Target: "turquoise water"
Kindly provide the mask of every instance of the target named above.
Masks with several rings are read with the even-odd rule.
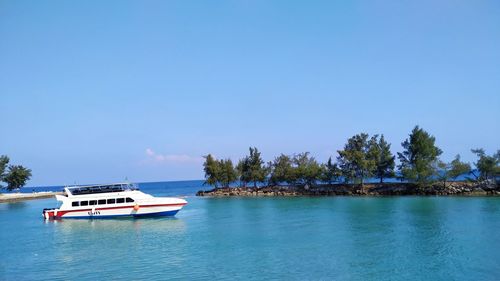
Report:
[[[41,216],[41,209],[54,206],[56,200],[48,199],[5,204],[0,204],[0,248],[2,255],[0,262],[0,280],[147,280],[228,280],[241,279],[322,280],[498,280],[500,276],[500,198],[418,197],[357,198],[353,197],[309,198],[229,198],[221,199],[199,198],[192,196],[201,182],[141,184],[143,191],[158,195],[187,195],[189,203],[175,218],[96,220],[64,220],[46,223]]]

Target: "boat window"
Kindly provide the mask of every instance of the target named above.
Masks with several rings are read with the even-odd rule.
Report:
[[[79,206],[79,201],[74,201],[73,203],[72,201],[72,206],[75,207],[75,206]]]
[[[134,202],[134,200],[132,198],[128,197],[127,196],[126,201],[127,203]]]
[[[105,185],[87,186],[73,187],[68,190],[74,195],[95,194],[101,193],[116,192],[120,192],[125,190],[125,186],[118,184],[114,184],[116,185]]]
[[[89,203],[89,205],[96,205],[97,204],[97,200],[90,200]]]
[[[107,199],[107,204],[115,204],[115,199]]]
[[[87,206],[88,205],[88,201],[80,201],[80,206]]]
[[[124,203],[125,201],[125,199],[123,198],[118,198],[117,200],[116,198],[116,203]]]
[[[102,199],[98,200],[98,205],[102,205],[106,204],[106,199]]]

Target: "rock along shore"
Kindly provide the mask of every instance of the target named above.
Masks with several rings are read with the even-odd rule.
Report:
[[[59,194],[59,195],[63,193],[61,192],[37,192],[35,193],[12,193],[0,194],[0,203],[8,202],[12,202],[37,199],[49,198]]]
[[[454,196],[500,196],[500,188],[498,185],[486,184],[481,184],[469,182],[448,182],[446,186],[441,183],[435,183],[426,187],[420,187],[411,183],[400,183],[366,184],[362,187],[356,184],[344,184],[320,185],[312,187],[304,186],[268,186],[255,188],[251,187],[241,187],[217,188],[206,191],[201,190],[197,192],[196,196],[213,197],[229,197],[233,196],[237,197],[282,196],[386,196],[417,195],[424,196],[429,195]]]

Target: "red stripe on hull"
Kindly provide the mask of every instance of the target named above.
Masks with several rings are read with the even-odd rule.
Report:
[[[57,215],[54,215],[55,211],[50,211],[48,212],[49,216],[49,218],[60,218],[67,213],[76,212],[92,211],[94,209],[92,208],[90,209],[79,209],[75,210],[57,211]],[[144,205],[139,205],[140,208],[155,207],[176,206],[183,206],[187,204],[185,203],[178,203],[174,204],[164,204]],[[118,209],[131,208],[133,209],[135,205],[131,205],[133,206],[122,206],[112,207],[98,208],[94,208],[95,211],[104,210]]]

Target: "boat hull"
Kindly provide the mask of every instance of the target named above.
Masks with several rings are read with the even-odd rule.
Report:
[[[43,217],[46,219],[79,218],[92,219],[111,218],[120,217],[147,217],[170,216],[174,216],[185,204],[184,202],[179,204],[163,204],[145,205],[141,206],[137,205],[131,205],[115,207],[102,207],[75,209],[70,210],[46,209],[43,212]]]

